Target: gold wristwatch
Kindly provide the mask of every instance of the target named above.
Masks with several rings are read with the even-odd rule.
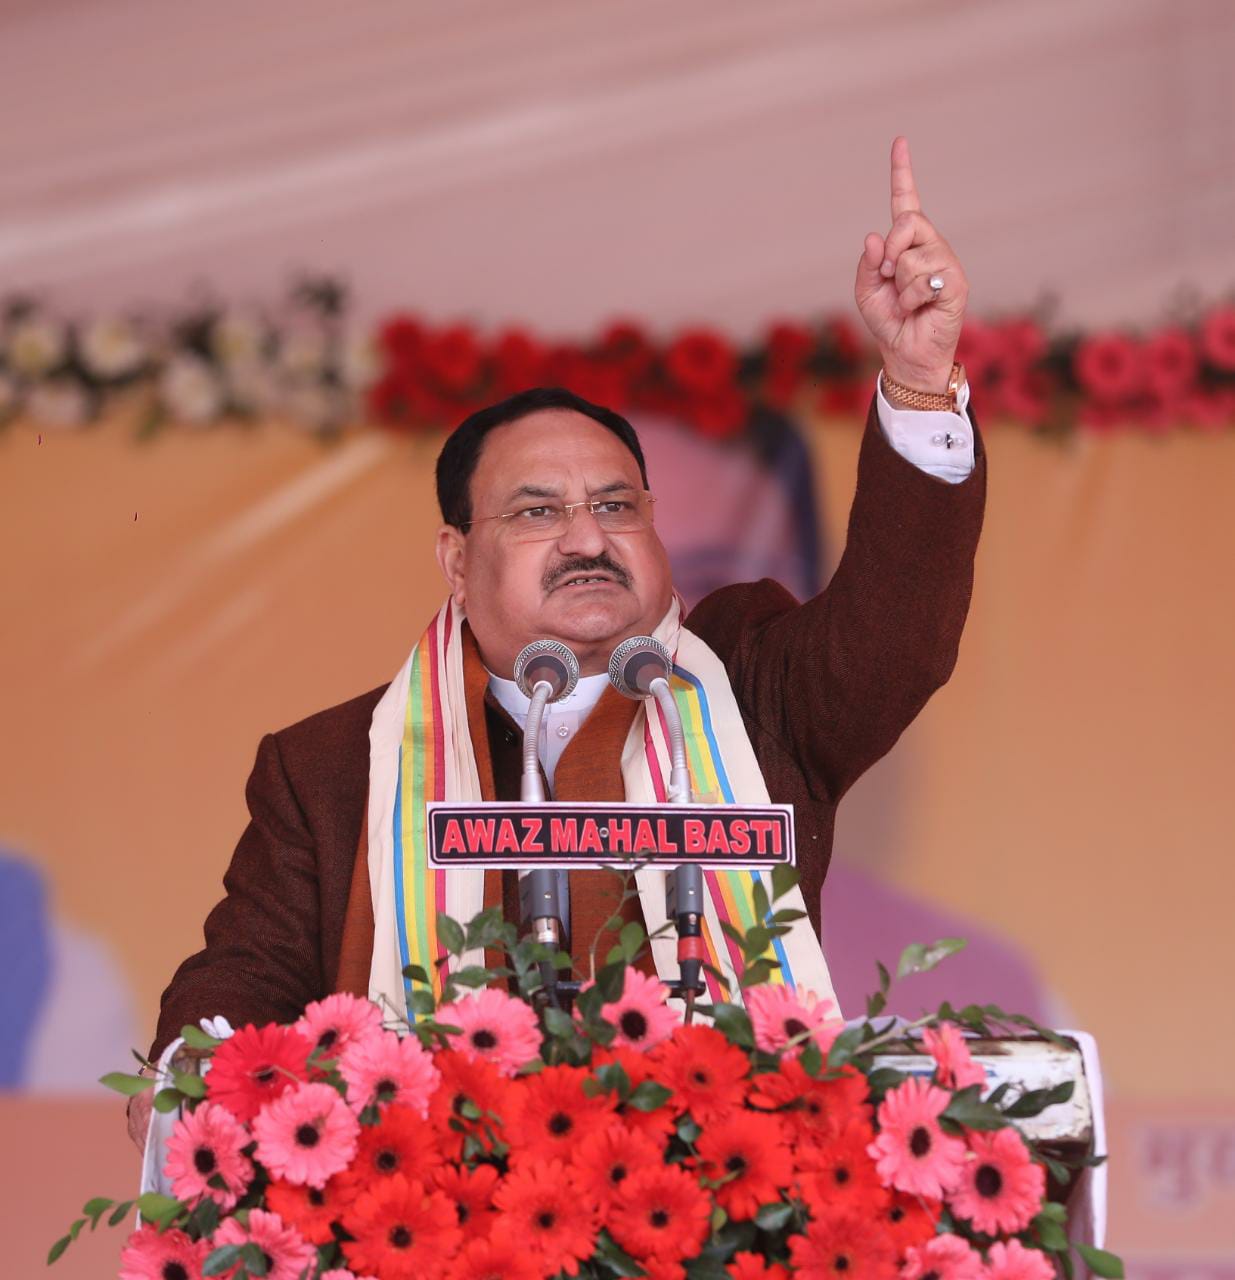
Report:
[[[966,380],[964,366],[958,362],[953,364],[949,377],[947,392],[941,393],[926,392],[914,389],[897,382],[890,377],[885,369],[881,370],[880,378],[884,394],[888,401],[896,407],[916,410],[939,411],[955,413],[959,412],[959,393]]]

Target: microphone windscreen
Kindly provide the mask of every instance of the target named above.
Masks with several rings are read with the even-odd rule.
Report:
[[[549,684],[551,691],[548,701],[555,702],[570,694],[578,683],[579,667],[577,659],[569,647],[559,641],[545,639],[531,642],[520,651],[514,665],[514,680],[522,692],[530,698],[537,683],[543,681]]]
[[[620,692],[629,697],[639,699],[651,696],[651,683],[658,677],[668,679],[672,670],[672,656],[666,646],[652,636],[635,636],[623,641],[612,653],[608,669],[610,681]]]

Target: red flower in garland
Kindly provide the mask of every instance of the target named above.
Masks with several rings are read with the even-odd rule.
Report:
[[[1074,367],[1077,378],[1083,388],[1098,401],[1105,404],[1118,404],[1133,398],[1142,390],[1144,382],[1143,353],[1136,342],[1124,335],[1111,333],[1096,335],[1085,339],[1078,345],[1074,358]]]
[[[509,1174],[497,1188],[493,1201],[503,1216],[498,1228],[510,1232],[535,1259],[542,1274],[551,1275],[563,1270],[572,1276],[578,1273],[580,1263],[592,1256],[600,1224],[595,1206],[577,1191],[565,1166],[559,1161],[529,1160]]]
[[[437,1141],[444,1158],[461,1159],[465,1138],[472,1136],[488,1146],[487,1128],[501,1137],[502,1120],[508,1108],[512,1084],[503,1077],[492,1063],[482,1059],[470,1059],[456,1051],[435,1052],[433,1059],[441,1075],[438,1087],[429,1098],[429,1118],[437,1134]],[[467,1115],[472,1106],[482,1113],[480,1119]]]
[[[623,1105],[618,1106],[617,1117],[628,1130],[645,1135],[662,1151],[666,1140],[675,1129],[675,1115],[671,1100],[664,1105],[647,1112]],[[604,1048],[593,1048],[592,1061],[593,1074],[602,1065],[613,1062],[621,1063],[633,1090],[645,1081],[656,1077],[656,1067],[650,1053],[622,1046],[611,1046]]]
[[[686,399],[682,412],[701,434],[708,438],[720,440],[730,438],[742,432],[748,420],[749,408],[746,396],[736,386],[727,386],[710,393],[690,396]]]
[[[482,1164],[470,1169],[451,1163],[437,1168],[432,1175],[432,1186],[446,1194],[455,1206],[458,1222],[467,1240],[489,1235],[497,1216],[493,1206],[493,1197],[499,1178],[497,1169],[493,1165]]]
[[[775,1072],[761,1073],[753,1078],[749,1096],[750,1105],[765,1111],[776,1111],[787,1125],[794,1145],[834,1138],[852,1119],[861,1118],[869,1121],[873,1114],[866,1077],[849,1067],[837,1078],[829,1080],[816,1079],[808,1074],[796,1058],[782,1058]]]
[[[426,375],[447,396],[461,396],[479,380],[483,370],[483,354],[478,340],[472,329],[465,325],[454,325],[431,335],[426,338],[420,351],[420,361]]]
[[[635,324],[623,321],[614,321],[603,331],[599,344],[599,354],[605,363],[619,370],[628,382],[636,382],[646,378],[655,363],[656,353],[643,330]]]
[[[378,331],[377,344],[391,366],[411,366],[418,360],[424,341],[425,328],[418,319],[406,313],[396,313],[383,322]]]
[[[743,1103],[749,1064],[747,1056],[712,1027],[693,1025],[678,1027],[669,1040],[656,1047],[650,1055],[658,1066],[660,1082],[673,1091],[672,1104],[678,1112],[689,1112],[697,1123],[704,1125],[724,1116]]]
[[[799,1145],[795,1159],[804,1200],[814,1216],[818,1217],[833,1211],[845,1209],[869,1216],[886,1200],[874,1164],[867,1151],[867,1146],[873,1139],[872,1127],[867,1120],[859,1116],[851,1119],[837,1136],[820,1141]]]
[[[909,1248],[923,1244],[936,1234],[941,1208],[939,1201],[892,1191],[875,1213],[873,1220],[883,1226],[900,1262]]]
[[[698,1254],[708,1237],[712,1207],[711,1197],[682,1166],[661,1164],[644,1169],[624,1181],[609,1212],[606,1225],[620,1246],[641,1261],[651,1259],[679,1263]]]
[[[1189,334],[1180,329],[1168,329],[1157,333],[1145,343],[1146,379],[1150,391],[1161,400],[1174,401],[1186,393],[1194,386],[1199,368],[1199,355],[1196,344]]]
[[[472,1238],[466,1242],[448,1271],[446,1280],[539,1280],[543,1273],[522,1242],[509,1230],[498,1230],[489,1236]]]
[[[452,1202],[441,1192],[428,1190],[423,1182],[399,1174],[376,1183],[359,1195],[344,1215],[344,1225],[354,1239],[341,1244],[349,1265],[357,1275],[372,1274],[387,1280],[436,1280],[444,1275],[447,1265],[463,1239]]]
[[[809,1224],[805,1234],[791,1237],[790,1247],[793,1270],[805,1280],[893,1280],[896,1274],[894,1253],[886,1239],[871,1231],[869,1221],[857,1214],[828,1214]]]
[[[768,402],[779,409],[787,407],[803,381],[806,371],[806,363],[814,350],[815,338],[810,328],[801,324],[782,321],[772,325],[765,338],[764,395]]]
[[[614,1095],[606,1092],[589,1097],[582,1087],[589,1074],[585,1069],[568,1066],[552,1066],[534,1075],[517,1080],[512,1094],[505,1134],[515,1161],[529,1158],[542,1160],[561,1159],[567,1162],[581,1141],[606,1127],[615,1105]]]
[[[1206,315],[1201,325],[1200,340],[1202,351],[1206,360],[1217,369],[1228,372],[1235,371],[1235,306],[1229,305],[1215,308]]]
[[[491,361],[498,395],[504,397],[543,384],[548,352],[544,346],[523,329],[510,329],[499,336],[492,349]]]
[[[717,1202],[735,1220],[751,1219],[762,1205],[776,1201],[793,1182],[793,1162],[779,1122],[774,1117],[746,1111],[735,1111],[728,1116],[708,1123],[697,1141],[700,1173],[713,1182],[722,1181],[712,1190]]]
[[[745,1251],[740,1251],[734,1255],[726,1269],[727,1274],[734,1280],[788,1280],[789,1272],[782,1263],[769,1263],[761,1254]]]
[[[242,1124],[251,1122],[265,1104],[277,1098],[291,1086],[308,1079],[307,1060],[314,1047],[306,1038],[292,1028],[269,1024],[259,1028],[250,1024],[241,1028],[214,1050],[210,1070],[205,1079],[207,1098],[227,1108]]]
[[[333,1240],[332,1224],[341,1221],[344,1205],[350,1202],[350,1195],[341,1195],[339,1178],[333,1178],[322,1188],[293,1185],[279,1179],[271,1180],[266,1192],[266,1198],[269,1208],[287,1223],[296,1228],[305,1239],[316,1245],[328,1244]]]
[[[664,363],[667,375],[676,386],[693,397],[708,397],[733,386],[737,367],[736,354],[731,344],[719,334],[705,329],[693,329],[682,332],[665,352]]]
[[[361,1127],[356,1154],[350,1166],[334,1178],[345,1196],[352,1197],[372,1186],[374,1182],[400,1174],[410,1179],[430,1180],[444,1159],[437,1137],[437,1131],[431,1122],[420,1117],[413,1108],[400,1104],[389,1104],[383,1111],[377,1124]]]
[[[618,1121],[584,1139],[573,1154],[572,1163],[580,1193],[590,1196],[603,1210],[608,1207],[626,1179],[639,1169],[663,1162],[663,1148],[644,1135],[629,1129]]]
[[[546,381],[566,388],[590,402],[622,412],[629,400],[629,389],[626,377],[621,368],[591,357],[575,345],[561,344],[551,350],[546,371]]]

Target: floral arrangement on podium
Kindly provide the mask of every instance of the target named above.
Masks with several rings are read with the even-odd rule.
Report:
[[[941,1009],[911,1023],[882,1018],[892,977],[883,966],[864,1019],[848,1026],[831,1016],[830,1003],[777,983],[768,945],[795,916],[774,904],[797,877],[787,866],[773,872],[773,899],[756,887],[756,928],[731,934],[746,959],[740,1000],[698,1006],[709,1024],[684,1022],[661,983],[635,966],[648,941],[640,925],[627,923],[569,1011],[554,1005],[543,982],[570,960],[516,934],[495,909],[463,925],[441,916],[438,929],[455,969],[407,969],[409,1018],[396,1021],[374,1003],[339,993],[309,1006],[294,1025],[245,1026],[223,1041],[186,1026],[186,1060],[159,1081],[115,1072],[103,1082],[130,1096],[155,1086],[154,1108],[178,1113],[164,1169],[175,1196],[148,1193],[132,1201],[91,1200],[48,1258],[54,1262],[83,1228],[142,1214],[121,1252],[121,1280],[265,1277],[269,1280],[537,1280],[541,1277],[648,1277],[652,1280],[754,1280],[795,1275],[833,1280],[1043,1280],[1073,1272],[1072,1250],[1098,1276],[1122,1276],[1116,1256],[1068,1240],[1057,1192],[1091,1156],[1066,1165],[1028,1144],[1016,1123],[1071,1095],[1072,1084],[1017,1094],[1005,1085],[983,1098],[983,1071],[971,1058],[962,1030],[988,1035],[1011,1028],[1052,1037],[1029,1020],[990,1006]],[[907,1042],[934,1058],[929,1080],[877,1065],[877,1055]],[[907,947],[897,976],[929,968],[963,943]],[[459,966],[464,953],[481,947],[507,954],[511,967]]]

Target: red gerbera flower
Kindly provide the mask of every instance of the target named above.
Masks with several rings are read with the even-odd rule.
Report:
[[[788,1280],[789,1272],[782,1263],[769,1263],[762,1255],[747,1251],[740,1251],[734,1255],[725,1271],[734,1280]]]
[[[345,1195],[352,1196],[368,1188],[377,1180],[401,1174],[410,1179],[429,1181],[444,1159],[434,1125],[417,1115],[413,1108],[400,1104],[390,1104],[383,1112],[377,1124],[361,1127],[356,1154],[349,1167],[335,1177]]]
[[[606,1125],[615,1105],[614,1095],[605,1092],[589,1097],[582,1086],[589,1072],[572,1066],[554,1066],[517,1081],[512,1093],[505,1133],[513,1159],[534,1158],[544,1160],[558,1158],[567,1160],[581,1141]]]
[[[524,1245],[508,1230],[498,1230],[491,1235],[467,1240],[447,1273],[447,1280],[540,1280],[542,1273]]]
[[[680,1262],[697,1255],[707,1240],[712,1209],[711,1198],[683,1166],[659,1164],[642,1170],[623,1181],[610,1209],[606,1224],[616,1241],[636,1258]]]
[[[1205,317],[1202,323],[1200,339],[1204,357],[1216,368],[1227,371],[1235,370],[1235,306],[1226,305],[1214,308]]]
[[[629,1130],[643,1134],[656,1144],[663,1151],[665,1139],[675,1130],[675,1115],[671,1101],[650,1111],[644,1111],[621,1104],[617,1107],[617,1117]],[[617,1061],[623,1068],[633,1090],[645,1081],[656,1077],[656,1063],[650,1054],[644,1051],[621,1046],[613,1046],[606,1048],[594,1048],[592,1056],[593,1074],[602,1065]]]
[[[572,1163],[580,1192],[591,1197],[603,1209],[607,1209],[626,1178],[639,1169],[662,1162],[664,1153],[659,1145],[646,1136],[615,1122],[583,1140],[572,1155]]]
[[[344,1205],[351,1197],[340,1193],[339,1177],[331,1180],[322,1188],[291,1184],[280,1179],[273,1179],[266,1190],[267,1206],[288,1224],[296,1228],[305,1239],[316,1245],[330,1243],[334,1238],[331,1228],[333,1223],[341,1220]]]
[[[1014,1128],[1005,1128],[989,1133],[970,1133],[967,1138],[971,1157],[962,1167],[959,1179],[949,1198],[950,1207],[958,1215],[971,1221],[976,1230],[989,1235],[1014,1234],[1025,1229],[1041,1207],[1045,1186],[1045,1172],[1042,1166],[1032,1162],[1022,1139]]]
[[[384,1280],[434,1280],[441,1277],[463,1238],[452,1202],[441,1192],[428,1190],[423,1182],[399,1174],[375,1183],[369,1190],[360,1194],[344,1215],[344,1225],[354,1239],[341,1244],[350,1267],[355,1273],[379,1275]]]
[[[705,329],[684,330],[671,344],[664,356],[665,369],[670,379],[680,388],[693,395],[706,396],[730,387],[736,374],[736,355],[731,344],[719,334]]]
[[[797,1149],[796,1160],[804,1200],[815,1218],[843,1209],[869,1215],[885,1199],[875,1166],[866,1149],[873,1137],[870,1123],[860,1116],[852,1119],[837,1136],[818,1142],[804,1143]]]
[[[503,1123],[508,1107],[512,1083],[504,1079],[492,1063],[482,1059],[472,1060],[455,1051],[439,1051],[432,1056],[441,1076],[437,1089],[429,1098],[429,1118],[437,1134],[442,1154],[449,1159],[461,1159],[465,1138],[470,1136],[489,1146],[488,1131],[501,1136]],[[478,1118],[468,1114],[473,1107],[481,1113]]]
[[[1082,387],[1101,403],[1115,404],[1134,396],[1142,390],[1144,375],[1143,355],[1137,343],[1122,334],[1104,333],[1085,338],[1079,345],[1073,358],[1075,374]]]
[[[509,1174],[498,1187],[494,1195],[494,1203],[501,1212],[505,1226],[534,1258],[543,1274],[551,1275],[563,1270],[572,1276],[578,1273],[580,1262],[590,1257],[595,1247],[599,1226],[598,1214],[593,1204],[577,1193],[566,1167],[559,1161],[529,1160]]]
[[[467,1240],[489,1235],[498,1217],[492,1203],[499,1176],[497,1169],[491,1165],[482,1164],[470,1169],[453,1164],[438,1167],[432,1174],[432,1185],[448,1197],[455,1206],[458,1222]]]
[[[893,1251],[886,1238],[871,1231],[869,1221],[855,1214],[828,1214],[809,1224],[805,1234],[791,1237],[790,1244],[792,1267],[804,1280],[892,1280],[896,1273]]]
[[[710,1180],[723,1182],[713,1189],[716,1201],[734,1219],[752,1218],[761,1205],[778,1200],[782,1189],[788,1188],[793,1180],[793,1162],[780,1125],[774,1117],[743,1111],[736,1111],[728,1116],[711,1122],[704,1130],[696,1144],[699,1155],[699,1171]]]
[[[742,1104],[749,1061],[744,1053],[713,1028],[694,1024],[677,1028],[671,1038],[652,1051],[661,1082],[674,1092],[673,1104],[678,1112],[689,1112],[696,1122],[703,1125],[723,1116]]]
[[[796,1058],[782,1058],[776,1071],[758,1074],[752,1079],[749,1097],[752,1106],[765,1111],[777,1111],[787,1126],[792,1143],[796,1146],[803,1142],[828,1140],[838,1135],[852,1119],[870,1120],[873,1114],[866,1077],[854,1069],[846,1067],[842,1074],[831,1080],[816,1079],[808,1074]]]
[[[942,1205],[938,1200],[927,1199],[891,1190],[876,1212],[876,1221],[882,1224],[899,1262],[903,1261],[907,1250],[924,1243],[935,1235]]]
[[[250,1024],[241,1028],[215,1049],[205,1081],[207,1097],[226,1108],[243,1124],[252,1121],[264,1105],[278,1097],[291,1086],[307,1079],[307,1059],[314,1046],[293,1028],[270,1024],[260,1027]]]

